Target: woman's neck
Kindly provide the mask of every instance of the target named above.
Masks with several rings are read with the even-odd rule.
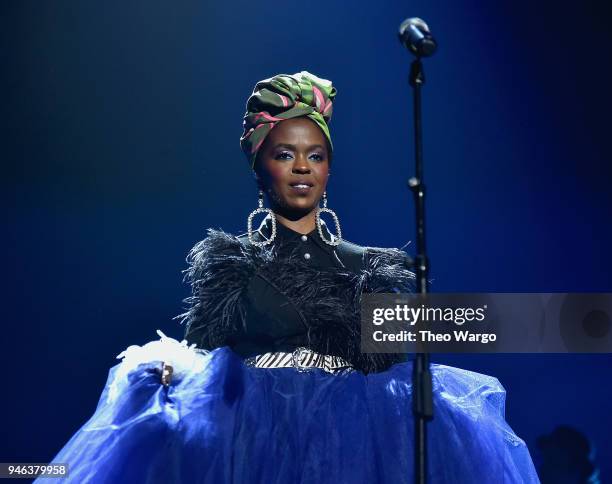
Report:
[[[299,233],[303,234],[307,234],[311,232],[315,229],[316,225],[316,210],[314,210],[309,213],[301,218],[293,219],[288,218],[275,212],[275,215],[278,223],[280,223],[292,230]]]

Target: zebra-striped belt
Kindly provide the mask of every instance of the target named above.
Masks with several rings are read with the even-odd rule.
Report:
[[[307,371],[314,368],[318,368],[330,373],[336,373],[347,370],[353,370],[352,365],[341,357],[318,353],[306,347],[298,347],[292,352],[271,352],[247,358],[244,360],[247,365],[260,368],[284,368],[291,367],[295,368],[299,371]]]

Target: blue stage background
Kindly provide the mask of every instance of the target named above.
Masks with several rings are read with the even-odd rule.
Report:
[[[413,170],[411,94],[406,83],[411,58],[396,39],[397,26],[408,15],[426,18],[440,43],[439,53],[427,60],[424,115],[428,237],[433,292],[611,292],[612,209],[610,139],[611,42],[604,2],[498,1],[326,2],[146,2],[62,2],[13,1],[1,4],[3,47],[2,183],[4,284],[2,355],[3,379],[1,461],[47,462],[93,412],[114,357],[126,347],[156,338],[155,328],[180,339],[183,329],[173,320],[189,290],[181,281],[187,251],[211,227],[243,233],[248,213],[256,206],[256,188],[238,142],[245,102],[256,81],[275,74],[306,70],[334,81],[338,91],[331,128],[336,148],[328,192],[330,206],[338,213],[346,239],[365,245],[401,247],[414,237],[414,207],[405,183]],[[612,355],[467,355],[435,357],[437,361],[497,376],[508,391],[507,420],[534,452],[535,438],[561,424],[572,424],[597,442],[604,479],[612,479],[611,444]]]

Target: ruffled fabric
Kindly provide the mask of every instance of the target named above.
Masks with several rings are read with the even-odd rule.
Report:
[[[142,346],[132,345],[118,355],[116,359],[121,359],[122,363],[118,366],[108,393],[110,401],[118,398],[121,388],[125,387],[128,377],[140,364],[157,362],[161,364],[165,363],[172,366],[174,379],[180,379],[189,372],[198,371],[201,367],[202,359],[197,355],[206,354],[206,350],[198,350],[195,344],[188,345],[186,340],[178,341],[165,335],[161,330],[155,331],[161,339],[151,341]]]
[[[192,286],[192,295],[185,299],[189,310],[177,316],[186,327],[187,335],[197,334],[197,347],[212,349],[227,345],[233,335],[246,328],[247,308],[247,288],[252,277],[257,273],[275,285],[300,314],[307,327],[308,346],[320,353],[337,355],[349,361],[358,369],[367,373],[385,370],[395,363],[406,360],[403,354],[362,354],[361,349],[361,299],[363,293],[413,292],[415,277],[411,269],[411,260],[406,253],[398,249],[367,247],[364,268],[357,273],[337,267],[316,268],[305,262],[298,254],[287,258],[277,258],[275,247],[258,247],[231,234],[218,230],[209,229],[207,237],[194,246],[186,258],[190,268],[185,270],[185,281]]]
[[[317,368],[303,373],[292,368],[266,369],[249,367],[226,346],[206,353],[162,335],[162,339],[139,347],[133,346],[120,355],[124,362],[112,368],[94,415],[71,439],[52,462],[69,464],[70,474],[63,482],[86,483],[231,483],[235,484],[338,483],[413,483],[413,425],[411,409],[411,362],[397,364],[383,372],[367,374],[357,371],[332,376]],[[435,417],[429,425],[429,483],[538,483],[537,476],[524,442],[518,438],[504,420],[505,390],[495,378],[443,365],[432,365]],[[175,376],[169,386],[160,385],[159,365],[162,360],[175,365]]]

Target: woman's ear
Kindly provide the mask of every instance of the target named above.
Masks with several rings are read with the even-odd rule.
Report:
[[[258,188],[259,189],[264,190],[262,180],[259,174],[254,170],[252,170],[252,174]]]

